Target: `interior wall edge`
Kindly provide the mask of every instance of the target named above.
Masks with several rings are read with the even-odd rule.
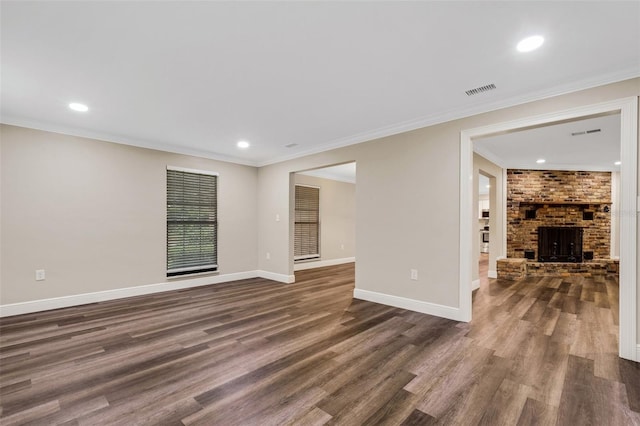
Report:
[[[428,302],[397,296],[356,288],[354,288],[353,298],[409,310],[412,311],[431,315],[445,318],[457,321],[466,321],[460,309]]]

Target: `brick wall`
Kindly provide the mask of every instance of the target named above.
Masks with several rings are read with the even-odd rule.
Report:
[[[534,250],[537,259],[537,227],[542,226],[578,226],[584,228],[583,241],[583,251],[594,251],[594,259],[609,259],[610,252],[611,213],[604,210],[611,208],[611,172],[517,170],[507,170],[507,257],[512,258],[524,258],[524,250]],[[526,219],[526,210],[536,210],[535,219]],[[583,211],[593,212],[593,220],[583,220]]]

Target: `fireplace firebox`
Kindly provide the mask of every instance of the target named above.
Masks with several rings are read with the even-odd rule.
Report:
[[[583,243],[583,228],[579,227],[538,227],[538,260],[541,262],[562,262],[581,263],[583,259],[582,247]]]

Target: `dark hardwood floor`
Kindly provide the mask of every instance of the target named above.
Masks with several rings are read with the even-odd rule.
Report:
[[[314,425],[318,424],[453,425],[640,425],[640,365],[617,358],[618,284],[615,279],[565,278],[526,279],[516,282],[485,280],[474,294],[474,320],[467,324],[352,299],[354,280],[353,264],[296,272],[297,283],[289,285],[255,279],[0,319],[1,388],[0,424],[83,425]]]

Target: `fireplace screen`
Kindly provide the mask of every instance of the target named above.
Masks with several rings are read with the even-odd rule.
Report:
[[[538,260],[541,262],[571,262],[578,263],[582,262],[582,253],[583,229],[579,227],[538,227]]]

